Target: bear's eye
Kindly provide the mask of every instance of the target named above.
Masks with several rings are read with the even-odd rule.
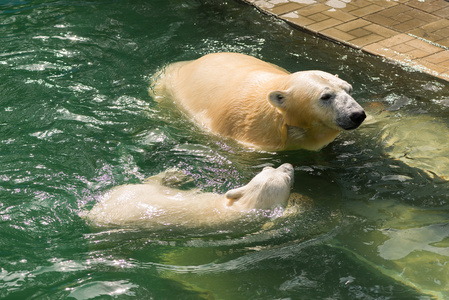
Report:
[[[331,99],[332,98],[332,94],[331,94],[325,93],[327,94],[322,95],[320,99],[326,101]]]

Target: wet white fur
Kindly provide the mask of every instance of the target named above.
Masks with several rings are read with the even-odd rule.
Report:
[[[225,195],[213,193],[204,193],[197,191],[185,191],[161,185],[160,177],[156,176],[151,180],[142,184],[123,185],[115,188],[106,193],[87,215],[91,223],[97,226],[140,226],[156,228],[167,226],[193,227],[222,224],[239,218],[246,212],[257,209],[269,209],[277,207],[286,207],[294,177],[292,164],[284,164],[277,168],[266,167],[245,186],[228,191]]]
[[[156,100],[171,99],[184,111],[206,129],[218,134],[232,138],[244,144],[258,149],[272,151],[302,148],[312,150],[318,150],[334,140],[341,131],[358,127],[350,120],[353,113],[364,113],[363,109],[350,95],[352,88],[350,84],[334,75],[320,71],[307,71],[290,73],[279,67],[250,56],[234,53],[217,53],[204,56],[196,60],[173,63],[154,76],[150,92]],[[322,96],[329,96],[325,101]]]

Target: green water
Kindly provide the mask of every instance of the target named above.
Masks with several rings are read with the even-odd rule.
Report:
[[[161,0],[141,1],[0,1],[0,297],[7,299],[202,299],[431,299],[428,292],[447,290],[448,276],[444,269],[449,261],[448,212],[448,182],[388,157],[374,126],[342,134],[335,142],[319,152],[296,151],[279,153],[256,152],[242,148],[234,142],[205,134],[177,112],[159,106],[146,94],[151,74],[169,62],[196,58],[209,52],[232,51],[250,54],[292,70],[319,69],[338,74],[354,85],[354,98],[368,109],[375,103],[387,107],[406,97],[410,100],[392,113],[391,120],[411,114],[431,116],[446,124],[448,115],[449,84],[425,75],[388,64],[379,59],[302,33],[239,2]],[[267,164],[278,165],[290,161],[295,167],[295,192],[311,197],[314,205],[302,214],[277,220],[269,229],[262,229],[262,224],[250,224],[239,229],[210,232],[132,230],[92,231],[79,215],[93,206],[107,189],[120,184],[139,182],[170,167],[177,167],[191,174],[194,187],[221,193],[245,183]],[[404,252],[403,246],[392,244],[402,229],[421,233],[421,247],[406,257],[391,254]],[[406,283],[398,280],[397,275],[411,265],[415,268]],[[423,238],[430,229],[432,239]]]

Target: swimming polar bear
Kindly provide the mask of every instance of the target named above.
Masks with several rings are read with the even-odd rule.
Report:
[[[248,146],[262,150],[273,151],[299,149],[318,150],[333,141],[342,130],[351,130],[357,128],[366,117],[364,110],[351,96],[352,86],[338,77],[322,71],[306,71],[291,73],[277,66],[247,55],[235,53],[217,53],[206,55],[196,60],[172,63],[153,77],[150,93],[158,102],[164,98],[170,98],[198,123],[215,133],[232,138]]]
[[[137,184],[123,185],[115,188],[106,193],[99,203],[94,206],[91,211],[86,214],[87,219],[95,226],[133,226],[148,227],[154,229],[170,226],[189,228],[195,227],[220,225],[238,218],[259,209],[265,210],[280,207],[285,207],[288,201],[294,178],[294,170],[291,164],[286,163],[277,168],[266,167],[245,186],[228,191],[225,195],[213,193],[203,193],[196,191],[186,191],[162,185],[164,178],[156,175],[144,184]]]

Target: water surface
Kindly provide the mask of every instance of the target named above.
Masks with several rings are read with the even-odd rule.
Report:
[[[424,116],[438,122],[444,136],[449,114],[449,84],[420,73],[389,64],[377,58],[302,33],[239,2],[193,1],[33,1],[0,2],[0,276],[0,297],[11,299],[111,298],[168,299],[430,299],[430,293],[447,292],[448,233],[448,185],[445,179],[392,157],[384,137],[385,124],[400,122],[402,118]],[[178,112],[159,106],[147,93],[151,74],[169,62],[197,58],[205,53],[231,51],[249,54],[281,66],[291,71],[318,69],[337,74],[354,85],[354,97],[379,120],[354,131],[342,134],[335,142],[319,152],[297,151],[275,153],[257,152],[243,148],[235,142],[206,134]],[[192,187],[221,193],[246,183],[267,164],[277,166],[286,161],[295,165],[295,192],[311,197],[314,205],[301,214],[277,219],[268,228],[256,223],[229,230],[197,232],[136,230],[93,231],[80,216],[80,212],[90,209],[105,191],[116,185],[139,182],[170,167],[176,167],[189,173],[193,179]]]

